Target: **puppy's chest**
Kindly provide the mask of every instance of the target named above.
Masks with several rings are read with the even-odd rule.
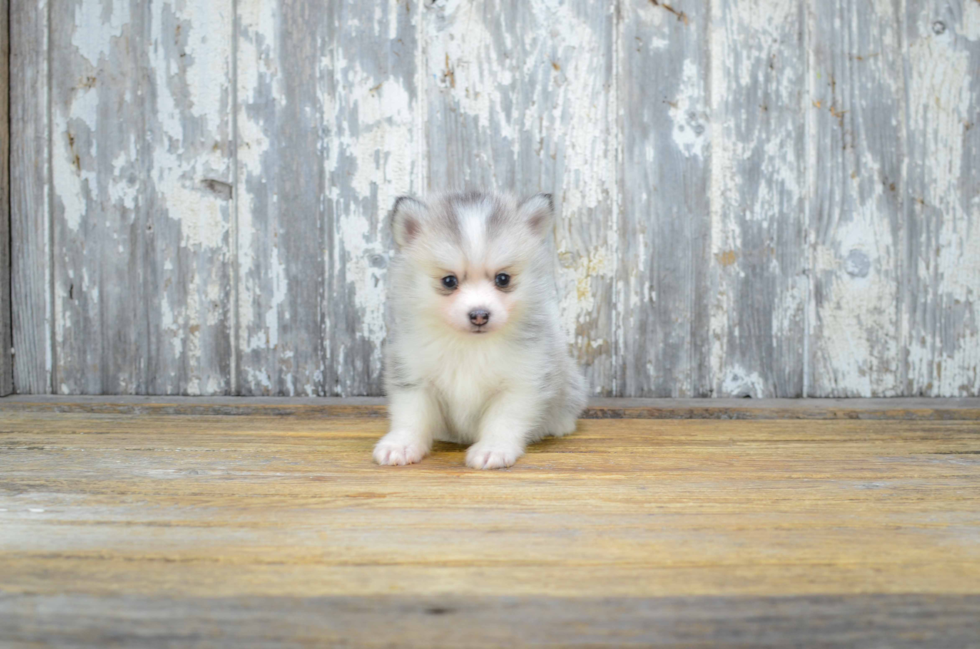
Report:
[[[507,354],[497,349],[496,353],[472,350],[471,353],[448,353],[433,361],[427,368],[427,381],[438,396],[449,426],[460,436],[466,437],[477,432],[480,417],[489,401],[514,384],[513,364],[508,362]]]

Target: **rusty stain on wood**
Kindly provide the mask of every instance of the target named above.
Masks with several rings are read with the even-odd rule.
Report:
[[[684,11],[679,11],[665,2],[658,0],[649,0],[655,6],[661,7],[675,16],[686,25],[690,23],[687,15]]]
[[[733,250],[727,250],[715,254],[715,257],[721,266],[730,266],[734,264],[738,257],[737,252]]]
[[[448,52],[445,56],[445,70],[443,74],[443,81],[448,83],[449,87],[454,89],[456,87],[455,76],[455,72],[450,62],[449,56]]]

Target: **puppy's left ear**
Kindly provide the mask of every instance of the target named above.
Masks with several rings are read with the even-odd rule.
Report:
[[[551,194],[539,193],[523,201],[518,208],[518,215],[531,229],[538,237],[544,237],[551,231],[554,221],[554,209],[553,198]]]
[[[402,248],[406,246],[420,234],[423,221],[428,209],[425,203],[410,196],[399,196],[393,206],[390,218],[390,222],[394,240],[398,247]]]

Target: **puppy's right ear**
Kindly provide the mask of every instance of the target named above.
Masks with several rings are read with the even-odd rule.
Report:
[[[552,229],[554,220],[554,206],[552,194],[540,193],[525,199],[518,207],[518,214],[521,219],[530,226],[531,230],[539,237],[543,237]]]
[[[391,227],[395,243],[400,248],[405,247],[419,235],[426,212],[428,208],[424,203],[410,196],[402,196],[397,198],[392,209],[391,218]]]

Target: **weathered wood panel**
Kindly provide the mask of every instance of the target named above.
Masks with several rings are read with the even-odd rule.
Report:
[[[971,647],[980,622],[980,461],[976,421],[582,421],[576,435],[533,445],[516,466],[501,472],[465,470],[461,447],[442,443],[419,466],[392,468],[371,464],[370,448],[387,426],[384,419],[29,412],[0,409],[3,474],[0,498],[0,645],[41,640],[61,646],[270,646],[470,646],[478,629],[480,646],[512,646],[512,641],[607,646],[621,641],[643,646],[674,637],[685,647],[886,646]]]
[[[418,40],[423,2],[373,0],[354,3],[334,3],[326,37],[334,56],[325,104],[324,124],[328,130],[326,179],[328,231],[328,298],[325,302],[327,354],[330,381],[323,391],[337,395],[382,394],[382,347],[385,336],[386,269],[393,246],[387,228],[387,215],[398,195],[419,193],[421,185],[421,129],[418,102],[420,79]]]
[[[708,93],[709,8],[700,2],[674,5],[643,0],[625,2],[620,40],[622,67],[619,82],[624,139],[619,218],[619,290],[623,292],[616,313],[620,386],[616,393],[628,396],[703,396],[710,394],[708,321],[709,237],[708,181],[710,145]]]
[[[805,194],[806,171],[803,108],[806,97],[805,3],[779,0],[718,0],[711,6],[711,128],[712,150],[710,194],[712,269],[712,291],[710,301],[711,370],[715,396],[790,397],[803,395],[804,351],[806,343],[805,310],[807,296]]]
[[[147,393],[228,394],[232,389],[230,368],[233,345],[231,332],[234,291],[234,264],[231,245],[234,183],[233,82],[233,0],[210,0],[206,2],[183,2],[176,0],[146,0],[150,43],[147,66],[152,73],[145,91],[145,145],[148,149],[145,219],[144,289],[149,355],[145,362]]]
[[[807,160],[810,171],[810,233],[812,244],[812,299],[809,348],[808,384],[810,396],[891,396],[902,394],[904,366],[901,319],[905,231],[903,214],[904,96],[901,8],[896,0],[815,0],[810,11],[810,96],[807,110],[810,127]]]
[[[55,347],[54,388],[58,393],[227,393],[230,350],[228,307],[232,293],[229,269],[231,95],[231,1],[182,3],[111,0],[52,0],[52,94],[52,158]]]
[[[0,0],[0,397],[11,393],[13,389],[13,369],[11,323],[10,246],[10,192],[9,157],[10,153],[9,74],[9,9],[8,0]]]
[[[330,50],[320,49],[326,3],[283,1],[241,0],[237,8],[237,186],[239,190],[237,208],[238,299],[237,308],[238,391],[242,394],[323,394],[326,345],[324,323],[326,268],[326,226],[324,222],[324,159],[322,127],[320,60],[331,57]]]
[[[390,250],[384,217],[398,195],[415,191],[418,154],[416,147],[416,28],[420,8],[411,2],[308,3],[243,1],[239,3],[238,50],[238,177],[241,193],[238,216],[240,393],[249,394],[324,395],[381,393],[381,347],[384,337],[385,271]]]
[[[15,1],[10,8],[10,83],[11,253],[11,291],[14,356],[14,386],[17,392],[40,394],[51,392],[51,371],[53,360],[51,297],[52,259],[50,245],[50,206],[49,111],[50,89],[48,81],[48,0]]]
[[[50,142],[51,172],[54,346],[53,391],[60,394],[145,393],[146,364],[150,354],[145,305],[150,297],[143,282],[153,263],[146,256],[148,233],[146,206],[148,198],[147,161],[153,153],[145,140],[145,107],[148,52],[146,3],[121,0],[50,0],[51,124]]]
[[[576,0],[562,4],[541,0],[483,0],[472,2],[430,2],[425,12],[425,44],[426,190],[487,188],[525,195],[543,191],[553,193],[559,209],[555,235],[559,261],[558,276],[562,316],[580,362],[585,366],[594,394],[618,394],[616,382],[620,361],[616,356],[615,287],[619,257],[617,232],[615,33],[616,4]]]
[[[25,0],[11,5],[11,282],[14,388],[20,392],[294,395],[380,394],[386,270],[391,248],[383,219],[396,195],[470,187],[556,194],[560,212],[556,233],[562,316],[596,394],[646,396],[765,396],[974,395],[980,393],[980,319],[976,309],[980,251],[980,92],[971,73],[980,67],[980,4],[973,2],[815,0],[700,3],[624,0],[611,3],[496,0],[306,3],[295,0]]]
[[[975,0],[944,2],[910,0],[907,6],[904,61],[908,76],[907,137],[907,210],[908,239],[904,304],[908,363],[906,393],[937,396],[975,395],[980,393],[980,71],[980,4]]]

